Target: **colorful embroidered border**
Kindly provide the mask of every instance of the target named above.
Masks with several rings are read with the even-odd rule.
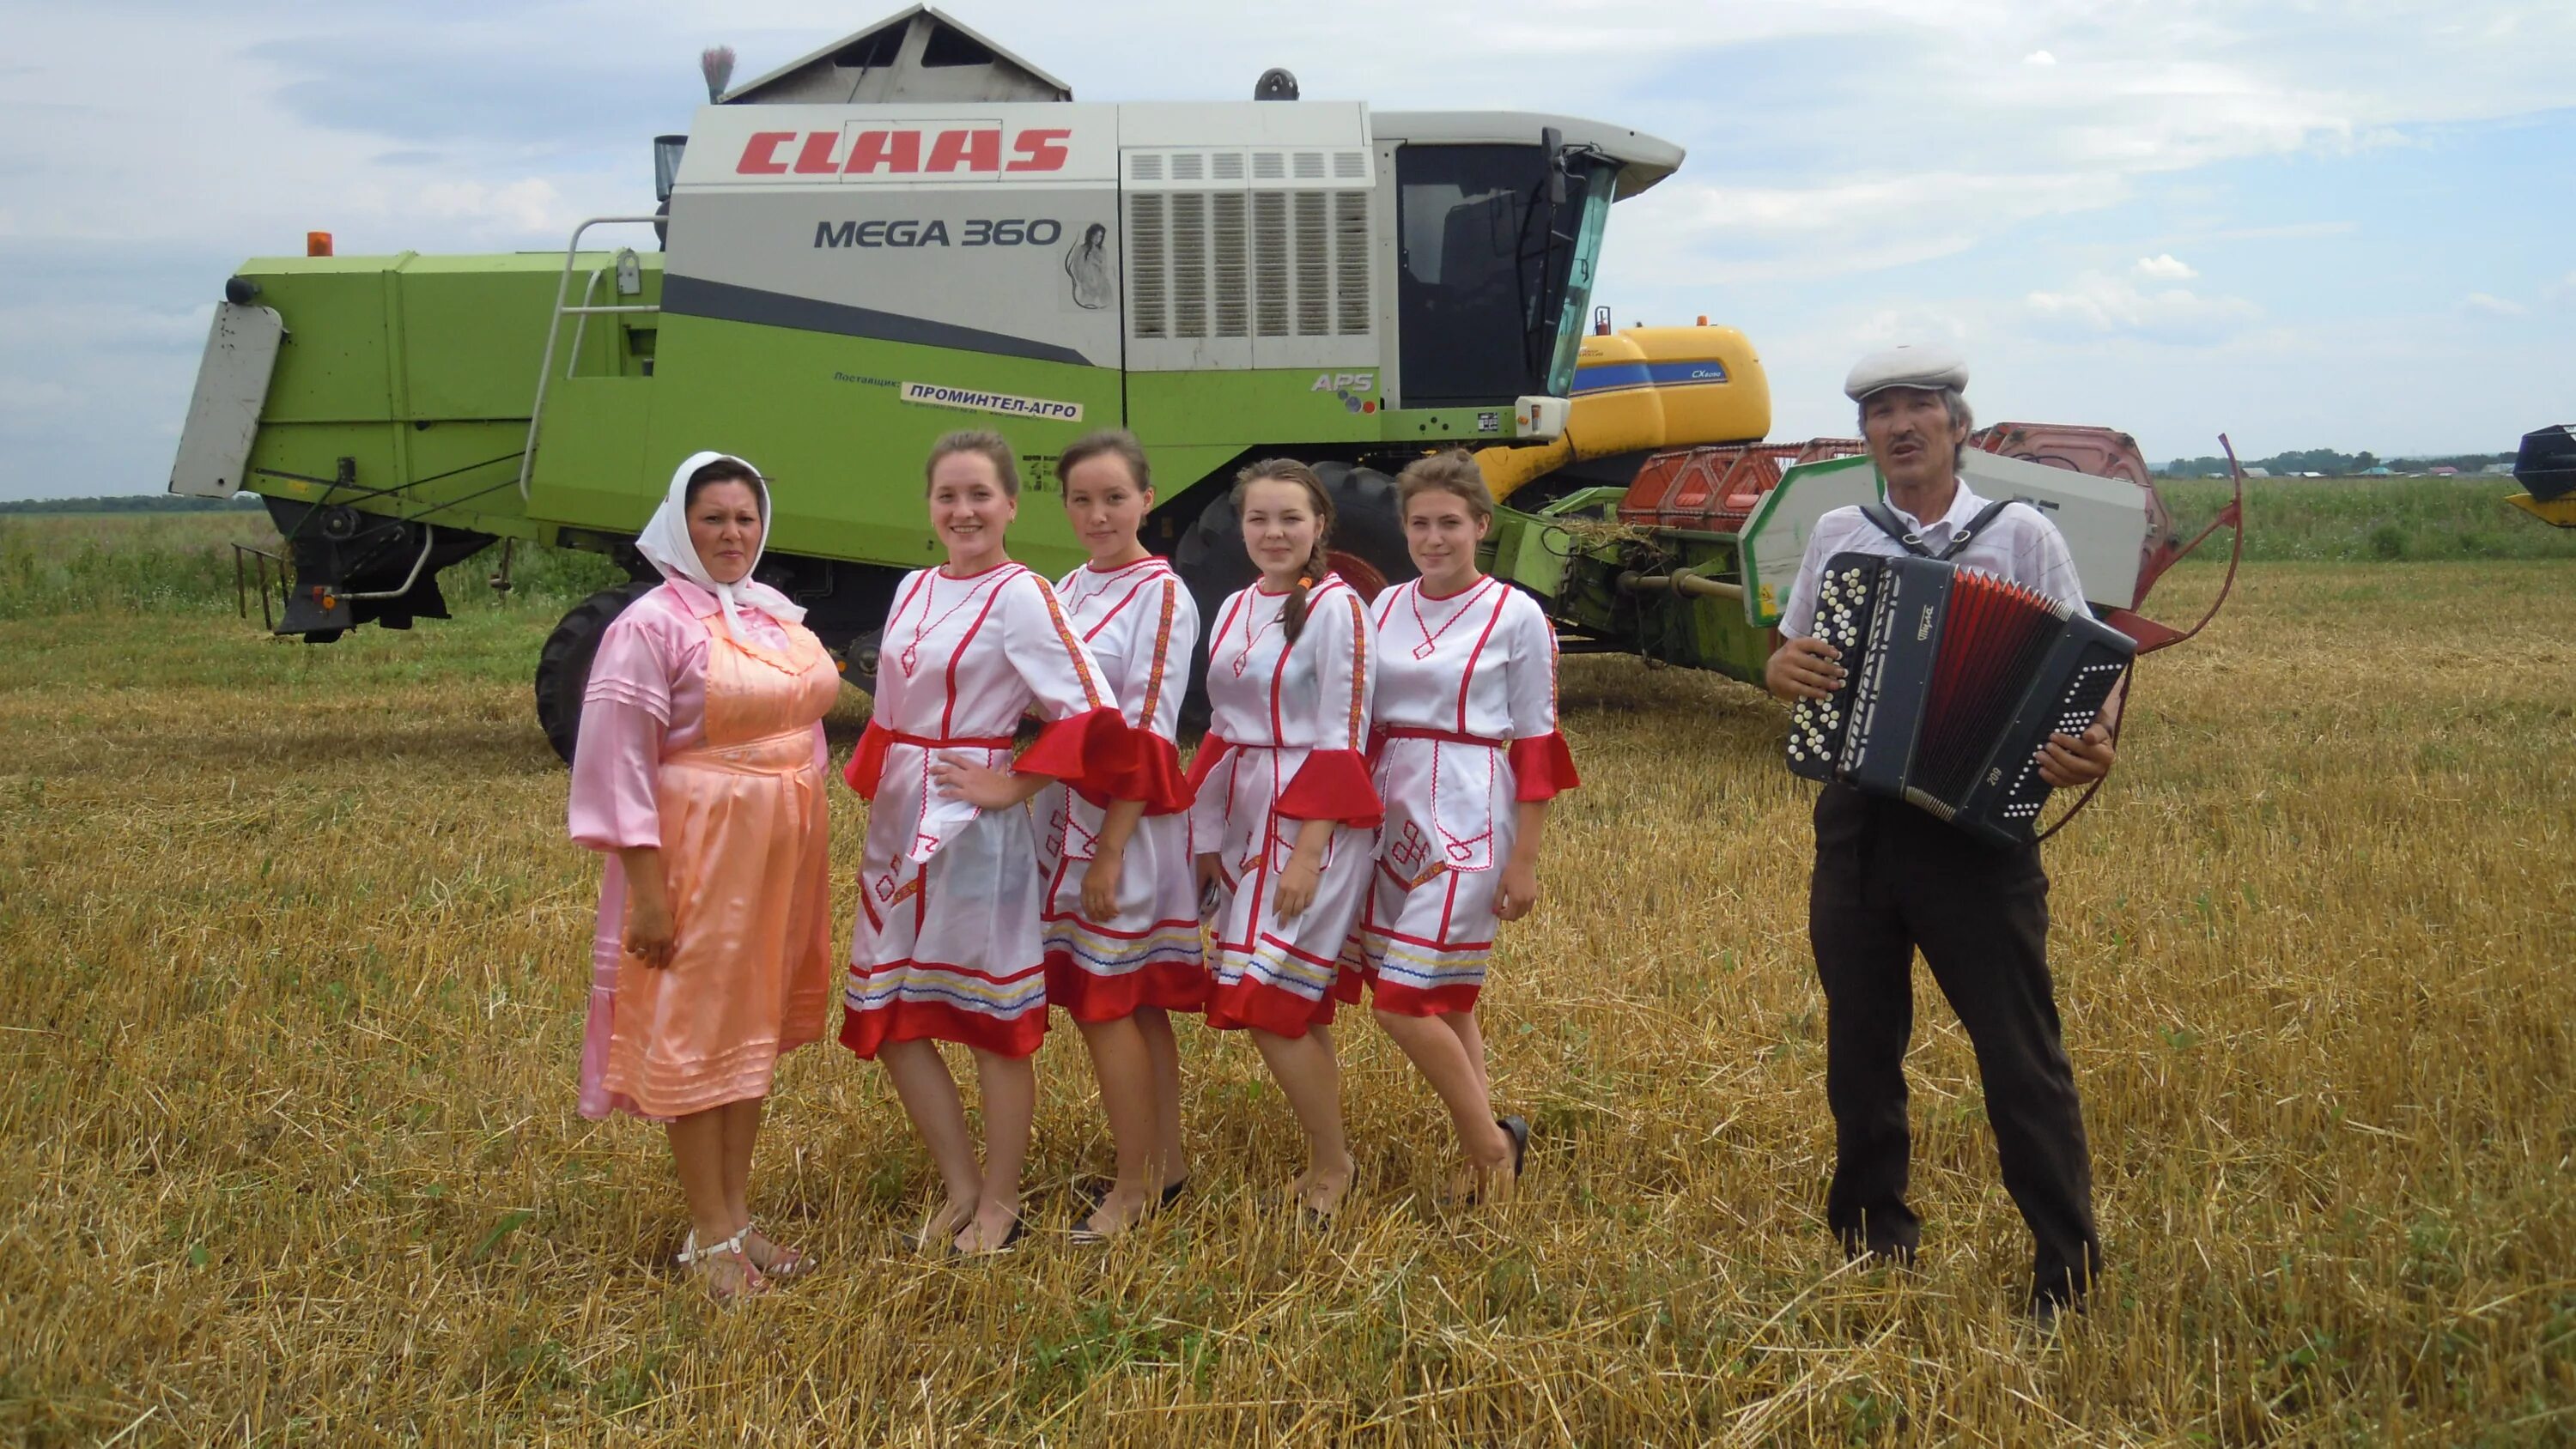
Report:
[[[1168,576],[1164,581],[1162,609],[1146,691],[1137,722],[1139,729],[1153,729],[1164,678],[1167,658],[1176,612],[1177,580]]]
[[[1102,700],[1083,649],[1070,628],[1054,590],[1045,580],[1032,574],[1032,578],[1038,585],[1053,625],[1066,650],[1084,690],[1087,709],[1095,710],[1102,707]]]
[[[1348,723],[1349,748],[1356,751],[1364,748],[1366,723],[1365,692],[1369,664],[1367,624],[1364,606],[1353,589],[1346,593],[1350,608],[1354,633],[1352,683]]]

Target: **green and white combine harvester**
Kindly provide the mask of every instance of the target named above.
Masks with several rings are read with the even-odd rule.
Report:
[[[1750,344],[1731,328],[1586,326],[1608,212],[1681,166],[1681,148],[1619,125],[1514,111],[1377,112],[1360,103],[1302,101],[1282,71],[1241,104],[1093,104],[932,8],[917,7],[718,97],[655,151],[662,212],[582,222],[563,254],[334,256],[254,258],[225,284],[170,483],[175,494],[262,494],[289,549],[280,632],[326,643],[356,625],[446,617],[438,571],[506,540],[598,550],[626,561],[639,580],[582,602],[545,645],[535,681],[540,722],[567,755],[598,631],[652,579],[630,546],[679,459],[702,448],[742,452],[772,478],[775,516],[761,575],[793,595],[863,689],[895,580],[940,556],[921,501],[920,461],[937,435],[966,425],[999,427],[1020,451],[1026,493],[1048,494],[1055,455],[1085,431],[1124,425],[1145,443],[1159,490],[1146,541],[1171,555],[1206,611],[1249,578],[1226,493],[1247,460],[1283,454],[1316,462],[1337,496],[1337,564],[1366,593],[1409,575],[1389,479],[1426,450],[1473,447],[1503,500],[1490,566],[1547,602],[1569,650],[1616,651],[1756,678],[1787,582],[1817,516],[1877,492],[1875,472],[1848,439],[1768,446],[1769,388]],[[1981,434],[1969,476],[1989,496],[2030,495],[2056,510],[2096,604],[2152,644],[2172,635],[2130,613],[2181,548],[2125,435],[2009,425]],[[1082,559],[1059,511],[1039,495],[1021,513],[1014,552],[1050,576]]]

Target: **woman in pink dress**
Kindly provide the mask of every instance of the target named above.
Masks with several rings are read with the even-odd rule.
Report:
[[[822,1036],[830,997],[829,864],[822,720],[840,689],[837,667],[785,596],[750,579],[763,547],[769,499],[762,477],[739,457],[699,452],[682,463],[636,547],[666,577],[605,630],[587,684],[570,789],[571,836],[605,856],[579,1109],[594,1120],[619,1110],[664,1123],[693,1226],[680,1258],[722,1302],[801,1274],[811,1261],[760,1233],[747,1210],[747,1187],[763,1107],[780,1056]]]
[[[1146,455],[1131,434],[1108,430],[1078,439],[1057,461],[1066,514],[1091,558],[1055,585],[1077,631],[1101,665],[1137,738],[1137,769],[1096,798],[1061,784],[1048,785],[1032,803],[1042,875],[1048,883],[1044,922],[1048,998],[1078,1024],[1090,1055],[1116,1154],[1116,1181],[1072,1232],[1076,1243],[1097,1244],[1124,1231],[1151,1209],[1176,1201],[1189,1175],[1181,1133],[1178,1053],[1169,1013],[1201,1011],[1208,994],[1189,832],[1189,799],[1174,738],[1200,623],[1192,598],[1167,561],[1146,551],[1137,534],[1154,501]]]
[[[1360,974],[1338,966],[1367,890],[1379,804],[1365,761],[1373,679],[1374,632],[1357,592],[1325,566],[1332,503],[1312,469],[1294,460],[1272,459],[1245,468],[1233,490],[1246,548],[1262,577],[1221,605],[1209,647],[1210,728],[1192,765],[1193,835],[1201,881],[1214,899],[1214,993],[1207,1012],[1210,1027],[1247,1029],[1307,1136],[1309,1166],[1289,1186],[1289,1199],[1316,1221],[1331,1218],[1355,1171],[1343,1134],[1338,1065],[1329,1030],[1337,1001],[1359,1000]]]
[[[855,931],[840,1040],[862,1059],[881,1060],[947,1187],[919,1241],[976,1253],[1006,1250],[1020,1237],[1019,1186],[1036,1098],[1031,1057],[1046,1032],[1046,976],[1040,930],[1042,890],[1025,802],[1054,778],[1096,789],[1133,767],[1134,747],[1112,690],[1047,581],[1007,557],[1004,532],[1017,513],[1017,459],[1006,440],[991,432],[959,432],[935,444],[927,466],[929,518],[948,555],[946,565],[905,576],[883,631],[874,714],[846,773],[851,786],[872,802],[860,873],[860,916]],[[980,1166],[955,1082],[935,1043],[965,1044],[978,1065],[985,1143]],[[1049,720],[1027,752],[1013,760],[1014,729],[1033,706]]]
[[[1410,555],[1421,577],[1385,591],[1373,607],[1382,652],[1373,709],[1376,788],[1385,805],[1372,890],[1352,952],[1372,985],[1374,1015],[1449,1109],[1467,1161],[1457,1194],[1470,1199],[1507,1190],[1519,1176],[1530,1136],[1526,1118],[1494,1116],[1475,1009],[1499,921],[1520,920],[1537,902],[1541,834],[1553,796],[1580,783],[1557,725],[1555,636],[1536,600],[1476,568],[1477,545],[1490,527],[1494,503],[1472,458],[1453,452],[1416,461],[1398,479],[1399,503]]]

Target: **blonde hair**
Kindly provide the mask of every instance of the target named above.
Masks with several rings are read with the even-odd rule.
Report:
[[[984,458],[993,465],[1000,487],[1006,496],[1016,500],[1019,492],[1018,458],[1009,441],[998,432],[987,429],[954,430],[934,442],[925,465],[925,483],[926,489],[940,462],[953,455],[974,454]]]
[[[1418,496],[1427,492],[1446,492],[1460,499],[1480,522],[1492,519],[1496,505],[1479,467],[1468,453],[1461,449],[1451,449],[1415,460],[1402,470],[1396,481],[1400,513]]]
[[[1239,519],[1245,496],[1253,483],[1269,481],[1296,483],[1306,491],[1317,518],[1317,534],[1309,556],[1282,612],[1282,627],[1285,638],[1292,643],[1300,636],[1306,619],[1309,592],[1329,572],[1327,549],[1335,514],[1331,498],[1313,467],[1290,458],[1272,458],[1251,463],[1238,473],[1230,497]]]

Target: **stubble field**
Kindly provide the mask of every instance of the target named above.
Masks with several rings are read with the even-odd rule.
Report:
[[[811,1280],[721,1315],[664,1265],[684,1225],[657,1132],[572,1110],[596,865],[562,837],[565,779],[533,725],[525,678],[560,602],[527,596],[406,635],[364,630],[325,650],[269,641],[213,606],[11,594],[0,642],[0,1434],[24,1443],[2199,1443],[2576,1442],[2576,991],[2567,871],[2576,854],[2576,564],[2262,564],[2207,637],[2147,662],[2112,786],[2049,852],[2057,984],[2093,1141],[2109,1276],[2090,1315],[2044,1337],[2016,1316],[2028,1243],[1997,1178],[1968,1046],[1924,976],[1912,1068],[1925,1264],[1912,1276],[1846,1269],[1825,1230],[1821,1004],[1803,938],[1808,793],[1775,760],[1781,709],[1738,684],[1610,659],[1568,661],[1565,725],[1587,778],[1552,825],[1541,914],[1505,936],[1486,1011],[1498,1100],[1537,1123],[1521,1201],[1467,1215],[1437,1209],[1448,1134],[1435,1102],[1364,1019],[1341,1031],[1360,1185],[1330,1236],[1300,1235],[1260,1206],[1295,1166],[1297,1134],[1247,1042],[1183,1032],[1195,1187],[1185,1206],[1104,1252],[1063,1244],[1071,1186],[1109,1162],[1078,1039],[1059,1030],[1043,1053],[1028,1249],[966,1266],[901,1257],[930,1175],[882,1075],[826,1043],[784,1070],[754,1183],[755,1210],[826,1262]],[[2196,568],[2168,582],[2156,613],[2188,616],[2217,578]],[[835,846],[853,859],[863,810],[841,794]],[[831,723],[842,754],[864,717],[855,697]]]

